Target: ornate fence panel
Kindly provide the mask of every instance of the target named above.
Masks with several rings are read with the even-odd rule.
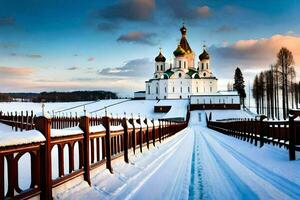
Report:
[[[40,142],[32,142],[28,141],[24,144],[3,146],[0,146],[0,199],[28,198],[40,195],[41,199],[52,199],[52,189],[77,177],[82,176],[84,180],[91,184],[90,175],[91,170],[103,164],[113,173],[113,169],[111,164],[112,160],[123,155],[125,162],[129,163],[129,151],[136,153],[137,148],[142,152],[144,147],[150,148],[151,143],[154,147],[158,141],[160,142],[168,137],[173,135],[187,126],[187,121],[176,122],[165,120],[134,119],[101,117],[56,117],[49,119],[43,116],[37,117],[26,114],[16,115],[0,113],[0,122],[4,123],[12,127],[13,130],[19,131],[35,129],[37,133],[44,135],[44,141]],[[19,163],[25,154],[29,156],[30,172],[30,184],[28,188],[21,188],[19,184],[20,175],[18,172],[20,168]],[[27,133],[23,131],[22,135]],[[17,132],[13,134],[21,134]]]
[[[207,121],[207,127],[223,133],[254,144],[255,145],[259,144],[261,148],[265,143],[274,145],[279,147],[283,146],[289,149],[289,154],[290,160],[295,160],[295,151],[300,151],[300,134],[296,134],[300,131],[300,121],[295,119],[300,116],[300,111],[290,110],[289,113],[289,121],[277,121],[267,120],[266,116],[261,116],[259,120],[257,119],[233,119],[213,121],[211,119],[211,115]]]

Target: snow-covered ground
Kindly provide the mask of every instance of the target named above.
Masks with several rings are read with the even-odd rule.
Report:
[[[71,184],[56,189],[54,196],[57,199],[300,199],[300,160],[292,161],[288,161],[288,150],[269,145],[259,148],[251,144],[206,128],[203,116],[203,112],[193,111],[191,114],[191,120],[188,127],[174,136],[168,139],[158,146],[141,154],[130,156],[130,163],[126,164],[121,158],[113,162],[114,174],[110,174],[106,169],[100,168],[92,172],[92,186],[90,187],[84,182],[78,179]],[[217,115],[221,115],[218,110],[213,112]]]
[[[92,115],[103,116],[105,115],[105,109],[109,117],[112,113],[113,118],[117,116],[122,117],[126,116],[129,117],[139,117],[137,116],[159,119],[157,118],[172,117],[185,117],[188,103],[188,100],[139,100],[117,99],[111,99],[109,100],[101,100],[94,102],[79,102],[57,103],[45,103],[45,111],[52,115],[52,114],[69,116],[71,112],[73,116],[77,113],[79,115],[83,113],[84,109]],[[34,113],[38,113],[42,112],[42,103],[20,102],[9,102],[5,103],[1,102],[0,105],[0,111],[6,112],[25,111],[33,111]],[[168,105],[172,106],[171,110],[167,113],[154,113],[154,105]]]
[[[192,111],[188,127],[155,147],[135,155],[130,154],[130,163],[126,164],[121,157],[113,161],[114,174],[110,174],[104,165],[92,171],[91,187],[79,177],[54,189],[54,199],[162,199],[300,199],[300,154],[297,155],[298,161],[288,161],[288,150],[266,144],[262,149],[251,144],[206,128],[205,115],[211,112],[213,120],[231,118],[252,118],[252,114],[239,110],[207,110],[205,111]],[[124,116],[125,111],[127,116],[137,116],[153,118],[185,117],[188,100],[148,100],[128,101],[123,100],[104,100],[96,102],[58,103],[46,103],[45,109],[51,113],[59,111],[82,113],[84,106],[87,111],[100,116],[105,114],[104,107],[115,104],[107,109],[108,114]],[[36,113],[41,112],[41,104],[29,103],[0,103],[0,110],[7,112],[24,110],[32,110]],[[29,155],[25,154],[21,159],[19,164],[20,186],[25,189],[30,185],[30,172]],[[172,109],[167,113],[154,113],[154,105],[171,105]],[[10,127],[0,125],[0,139],[13,134]],[[53,178],[58,177],[57,166],[57,152],[54,148],[53,154]],[[21,137],[20,142],[27,142],[28,138],[22,141],[24,132],[17,136]],[[5,183],[7,191],[7,177]],[[62,134],[57,130],[56,134]],[[7,167],[5,161],[5,172]],[[73,128],[68,131],[72,132]]]

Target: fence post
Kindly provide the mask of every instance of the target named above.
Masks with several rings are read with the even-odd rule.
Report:
[[[159,122],[159,142],[161,143],[162,127],[162,123],[160,119],[158,120]]]
[[[145,118],[144,122],[146,125],[147,126],[146,131],[146,137],[147,147],[149,150],[149,129],[148,120],[149,119]]]
[[[296,159],[295,144],[295,130],[294,119],[294,115],[292,111],[290,109],[289,114],[289,158],[290,160],[294,160]]]
[[[139,118],[138,121],[140,125],[139,136],[139,141],[140,151],[142,154],[143,150],[142,151],[143,143],[143,131],[141,118]]]
[[[155,146],[156,134],[155,122],[154,121],[156,120],[152,119],[151,121],[153,126],[152,127],[152,140],[153,146]]]
[[[52,172],[51,151],[51,132],[50,134],[51,128],[51,119],[49,119],[44,116],[41,116],[36,118],[35,124],[36,130],[37,130],[43,134],[46,140],[44,145],[41,146],[40,166],[41,192],[41,199],[50,200],[52,199]]]
[[[263,115],[261,116],[260,117],[260,146],[261,148],[264,144],[264,130],[265,132],[264,124],[263,120],[268,117],[265,116]]]
[[[79,127],[81,128],[84,133],[84,135],[83,133],[84,139],[83,143],[84,143],[83,147],[84,153],[83,151],[84,157],[83,159],[84,163],[84,180],[90,185],[91,185],[90,176],[90,140],[89,123],[89,117],[85,116],[82,116],[80,119]]]
[[[131,124],[133,128],[131,136],[131,138],[130,138],[132,142],[132,145],[134,154],[135,154],[136,146],[136,134],[135,129],[136,131],[135,126],[135,125],[133,117],[128,121],[131,123]]]
[[[106,141],[106,167],[112,174],[113,172],[113,170],[111,164],[111,143],[110,126],[110,118],[106,116],[102,118],[103,122],[103,126],[105,127],[106,131],[105,141]]]
[[[127,163],[129,163],[128,152],[128,132],[127,119],[124,117],[122,121],[122,125],[124,130],[124,161]]]

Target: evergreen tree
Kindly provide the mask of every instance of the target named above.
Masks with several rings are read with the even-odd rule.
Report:
[[[237,67],[235,71],[234,80],[233,88],[237,91],[240,97],[241,103],[243,106],[244,108],[245,106],[245,101],[246,95],[244,81],[243,75],[240,69],[240,68]]]

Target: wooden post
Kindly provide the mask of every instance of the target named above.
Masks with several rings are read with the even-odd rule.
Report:
[[[132,117],[129,121],[133,127],[132,133],[131,136],[132,145],[134,154],[135,154],[136,146],[136,130],[135,132],[136,128],[135,125],[134,120]]]
[[[127,119],[125,118],[123,118],[122,123],[122,125],[124,129],[124,161],[127,163],[129,163],[128,152],[128,140],[129,140],[128,136],[128,132]]]
[[[152,142],[154,147],[155,147],[156,133],[155,125],[154,120],[153,118],[152,121],[151,120],[153,126],[152,127]]]
[[[149,150],[149,127],[147,117],[144,121],[144,122],[147,126],[146,133],[146,137],[147,147]]]
[[[162,127],[162,122],[159,118],[158,122],[159,120],[159,142],[161,143]]]
[[[263,115],[261,116],[260,117],[260,133],[259,131],[260,137],[260,146],[261,148],[264,144],[264,130],[265,132],[264,124],[263,120],[267,117]]]
[[[83,146],[83,150],[84,158],[83,156],[84,172],[84,180],[90,185],[91,185],[90,174],[90,140],[89,123],[89,117],[86,116],[82,116],[80,119],[79,127],[81,128],[84,133],[83,135],[84,137]]]
[[[52,196],[52,173],[51,152],[51,136],[50,132],[51,128],[51,119],[49,119],[43,116],[39,116],[41,117],[37,117],[35,122],[36,130],[40,131],[44,136],[46,139],[45,144],[41,146],[41,160],[40,158],[41,164],[40,162],[41,170],[40,178],[41,180],[41,199],[49,200],[53,199]]]
[[[142,153],[143,152],[142,148],[143,144],[143,132],[141,131],[143,131],[141,118],[139,118],[138,123],[140,124],[139,137],[139,142],[140,152]]]
[[[5,176],[4,171],[4,155],[0,154],[0,199],[4,199],[5,195],[4,188],[4,180],[5,182],[4,177],[5,179],[4,174]],[[1,117],[1,112],[0,115]]]
[[[112,174],[113,172],[113,170],[111,164],[111,142],[110,125],[110,118],[105,116],[105,117],[102,118],[103,124],[104,128],[105,126],[106,132],[105,140],[106,144],[106,167]]]
[[[295,144],[295,131],[294,116],[292,112],[290,110],[289,117],[289,158],[290,160],[294,160],[296,159]]]

